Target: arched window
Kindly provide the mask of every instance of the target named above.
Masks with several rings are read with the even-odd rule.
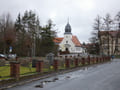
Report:
[[[66,48],[66,51],[68,51],[68,48]]]

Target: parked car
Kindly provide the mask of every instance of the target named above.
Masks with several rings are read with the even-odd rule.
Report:
[[[15,54],[10,54],[6,56],[9,57],[7,58],[13,59],[17,57],[17,55]]]
[[[2,58],[6,58],[6,55],[2,54],[0,54],[1,59]]]

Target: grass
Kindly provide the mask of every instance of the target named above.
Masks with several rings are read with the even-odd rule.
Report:
[[[76,66],[74,64],[70,64],[71,69],[72,68]]]
[[[120,58],[120,55],[115,55],[114,57],[116,58]]]
[[[3,79],[10,78],[10,66],[8,65],[6,66],[1,66],[0,69],[0,80]],[[22,75],[31,74],[36,72],[36,68],[31,68],[31,71],[30,68],[21,66],[20,69],[20,75]]]
[[[0,80],[6,79],[10,78],[10,66],[8,65],[6,66],[0,66]],[[28,67],[20,66],[20,74],[21,76],[26,75],[37,73],[36,70],[36,68],[34,68],[30,67],[32,68]],[[55,70],[53,68],[53,66],[49,67],[51,68],[43,68],[43,72],[47,72]]]
[[[10,67],[8,66],[1,66],[0,69],[0,76],[4,77],[9,76],[10,76]],[[22,75],[26,73],[35,72],[37,70],[35,68],[31,68],[31,70],[27,67],[25,67],[21,66],[20,69],[20,74]]]
[[[26,67],[21,66],[20,69],[20,74],[23,75],[27,74],[34,73],[36,72],[36,68],[32,68]]]
[[[1,66],[0,69],[0,75],[1,77],[5,77],[10,76],[10,67],[8,66]]]
[[[59,69],[65,69],[65,65],[63,66],[64,65],[60,66],[59,65]]]

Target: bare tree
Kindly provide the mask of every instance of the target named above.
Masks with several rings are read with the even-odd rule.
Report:
[[[100,33],[102,25],[101,17],[98,15],[95,20],[94,26],[93,27],[96,32],[96,34],[94,35],[96,35],[99,48],[99,54],[102,53],[101,40],[101,34]],[[100,50],[101,50],[101,51],[100,52]]]
[[[115,17],[115,20],[114,20],[116,23],[116,28],[115,28],[117,31],[116,38],[115,42],[116,40],[115,44],[115,47],[114,54],[118,54],[120,52],[118,48],[119,43],[118,40],[120,37],[119,33],[120,35],[120,13],[119,11]]]
[[[92,33],[92,37],[89,39],[92,44],[93,42],[94,47],[93,48],[95,53],[96,51],[96,54],[100,54],[101,50],[100,52],[101,48],[101,41],[100,32],[102,24],[102,21],[100,16],[99,15],[95,18],[93,26],[94,31]]]
[[[0,18],[0,31],[2,38],[4,51],[4,55],[7,51],[8,54],[8,50],[9,46],[13,43],[14,40],[15,42],[15,31],[13,22],[11,18],[10,14],[6,14],[8,15],[2,15]],[[6,49],[7,49],[7,50],[6,51]]]
[[[110,55],[110,31],[112,27],[111,27],[113,23],[113,19],[112,21],[110,14],[106,14],[105,18],[103,18],[104,22],[103,27],[104,25],[104,31],[105,29],[108,33],[107,34],[108,43],[107,41],[108,45],[107,48],[108,46],[108,55]]]

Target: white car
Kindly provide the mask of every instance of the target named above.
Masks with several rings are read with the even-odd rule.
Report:
[[[5,58],[6,56],[4,54],[0,54],[0,58],[1,57]]]
[[[12,58],[12,59],[17,57],[17,55],[15,54],[10,54],[9,53],[8,58]]]

